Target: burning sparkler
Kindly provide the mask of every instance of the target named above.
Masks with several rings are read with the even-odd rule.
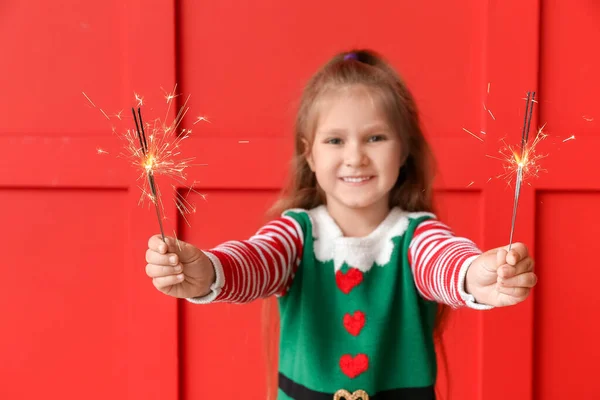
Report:
[[[158,201],[158,194],[154,177],[155,163],[155,159],[154,154],[150,153],[149,152],[147,140],[145,133],[140,107],[138,107],[136,116],[135,108],[132,108],[132,112],[135,124],[136,130],[140,145],[140,150],[144,161],[144,167],[148,181],[149,186],[151,193],[151,199],[154,204],[159,224],[162,240],[165,241],[164,231]]]
[[[499,160],[503,163],[504,172],[494,177],[504,180],[510,185],[519,175],[519,170],[521,170],[521,182],[525,182],[532,177],[538,177],[539,172],[544,171],[539,163],[540,159],[545,158],[548,154],[541,154],[537,153],[537,145],[549,135],[543,133],[544,126],[538,130],[538,131],[533,141],[530,145],[526,145],[524,152],[521,147],[517,148],[506,144],[505,140],[501,139],[504,146],[498,150],[499,156],[486,155],[487,157]],[[493,179],[489,178],[488,182]]]
[[[181,143],[191,135],[191,129],[178,129],[188,110],[187,104],[189,96],[184,102],[171,124],[165,124],[170,111],[173,100],[176,96],[174,91],[166,95],[167,109],[165,120],[156,119],[150,123],[143,121],[141,108],[144,102],[143,98],[139,94],[135,94],[136,107],[131,108],[134,122],[134,129],[130,128],[120,135],[113,126],[113,132],[125,141],[124,152],[120,155],[129,158],[136,170],[141,171],[138,179],[142,181],[141,190],[140,204],[144,203],[147,198],[154,204],[162,237],[164,242],[163,216],[165,213],[160,190],[156,182],[156,177],[160,175],[175,181],[181,186],[188,188],[187,195],[195,190],[186,184],[186,169],[192,166],[193,158],[181,158]],[[171,185],[175,191],[174,204],[188,226],[190,224],[184,215],[195,212],[196,208],[190,204],[185,196],[178,192],[175,186]],[[93,107],[98,108],[87,95],[82,93]],[[120,112],[112,116],[121,121],[123,118]],[[98,154],[108,154],[103,149],[97,149]],[[203,117],[199,117],[196,123],[200,121],[208,121]],[[103,115],[107,118],[107,113],[100,109]]]
[[[510,251],[512,244],[520,192],[523,179],[523,172],[529,163],[528,156],[530,152],[527,148],[530,127],[535,99],[535,92],[528,92],[523,125],[521,141],[521,152],[520,157],[516,152],[514,155],[517,166],[514,201],[513,204],[513,211],[510,234],[509,245],[508,250]]]
[[[512,246],[520,193],[523,184],[529,177],[537,177],[539,172],[544,171],[539,164],[539,160],[546,157],[548,154],[538,154],[536,147],[544,139],[549,136],[543,132],[545,125],[540,128],[532,142],[529,144],[529,134],[530,130],[534,104],[538,102],[535,99],[535,92],[527,92],[526,105],[522,130],[521,142],[519,147],[507,145],[503,138],[502,140],[503,146],[498,150],[499,155],[494,156],[485,154],[488,157],[501,161],[504,169],[504,173],[498,175],[494,178],[504,179],[510,186],[514,179],[515,187],[509,244],[509,251]],[[464,131],[476,139],[483,142],[484,138],[480,135],[488,136],[486,131],[480,130],[478,134],[463,127]],[[496,119],[494,115],[484,102],[483,108],[495,122]],[[575,134],[561,141],[566,142],[571,140],[575,140]],[[584,116],[583,118],[588,122],[593,121],[593,118]],[[474,182],[471,182],[467,187],[472,186]],[[491,181],[493,177],[490,177],[487,182]],[[488,82],[488,95],[490,86]]]

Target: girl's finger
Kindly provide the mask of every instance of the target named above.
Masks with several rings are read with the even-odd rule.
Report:
[[[496,265],[499,266],[500,266],[506,263],[506,260],[507,252],[505,249],[501,248],[497,250],[496,257]]]
[[[523,273],[509,278],[499,278],[499,285],[506,287],[521,287],[530,288],[534,287],[537,282],[537,276],[532,272]]]
[[[526,258],[515,265],[511,265],[507,264],[499,267],[497,273],[500,278],[506,279],[522,274],[534,271],[534,260],[531,258]]]
[[[146,253],[146,262],[150,264],[163,265],[169,265],[176,266],[179,262],[179,258],[176,254],[172,253],[162,254],[155,251],[149,248]]]
[[[498,292],[512,297],[519,298],[525,298],[529,293],[531,289],[530,288],[520,287],[505,287],[498,284],[497,287]]]
[[[152,250],[161,254],[165,254],[166,253],[168,249],[167,244],[162,240],[161,235],[155,235],[151,237],[150,238],[148,242],[148,248]]]
[[[178,274],[180,275],[173,275],[161,277],[158,277],[153,279],[153,283],[156,288],[160,290],[161,289],[181,283],[184,279],[184,275],[182,274]]]
[[[173,266],[163,265],[150,264],[146,264],[146,274],[151,278],[156,278],[176,275],[182,273],[182,265]]]
[[[511,265],[516,265],[519,261],[523,260],[528,257],[528,249],[524,244],[520,243],[512,243],[511,249],[508,253],[506,257],[506,262]],[[508,246],[505,248],[508,249]]]

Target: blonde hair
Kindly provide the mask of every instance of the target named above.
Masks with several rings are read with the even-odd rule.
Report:
[[[303,92],[295,124],[295,147],[290,176],[280,198],[270,211],[270,216],[278,215],[286,209],[297,208],[310,209],[325,203],[325,198],[312,171],[307,163],[306,154],[310,149],[316,128],[319,109],[318,105],[325,95],[345,87],[361,85],[367,88],[371,94],[378,96],[388,122],[401,138],[403,153],[398,155],[402,161],[398,179],[390,194],[390,207],[399,207],[407,211],[433,211],[432,196],[433,158],[420,126],[418,111],[412,95],[395,70],[377,54],[370,50],[355,50],[350,52],[337,54],[319,70],[308,82]]]

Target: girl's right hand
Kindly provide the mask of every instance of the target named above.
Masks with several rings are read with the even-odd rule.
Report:
[[[154,285],[158,290],[168,295],[179,298],[188,298],[205,296],[211,292],[210,288],[216,278],[215,271],[211,261],[203,252],[191,244],[176,240],[170,237],[165,238],[166,243],[162,241],[160,234],[150,237],[148,244],[148,249],[146,253],[146,274],[151,278]]]

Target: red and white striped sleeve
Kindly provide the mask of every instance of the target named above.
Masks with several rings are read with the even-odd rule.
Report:
[[[191,302],[201,304],[213,302],[221,302],[244,303],[273,295],[283,295],[288,290],[302,256],[304,234],[301,227],[295,219],[285,216],[272,221],[263,227],[253,236],[249,239],[244,241],[228,241],[204,253],[209,257],[215,269],[216,281],[211,287],[211,292],[206,296],[199,298],[187,299]]]
[[[492,306],[476,303],[474,297],[465,291],[465,279],[467,270],[473,260],[482,253],[471,240],[455,236],[449,227],[437,220],[426,220],[417,227],[410,245],[408,257],[413,273],[416,286],[422,296],[426,299],[456,307],[465,306],[478,309],[488,309]]]

